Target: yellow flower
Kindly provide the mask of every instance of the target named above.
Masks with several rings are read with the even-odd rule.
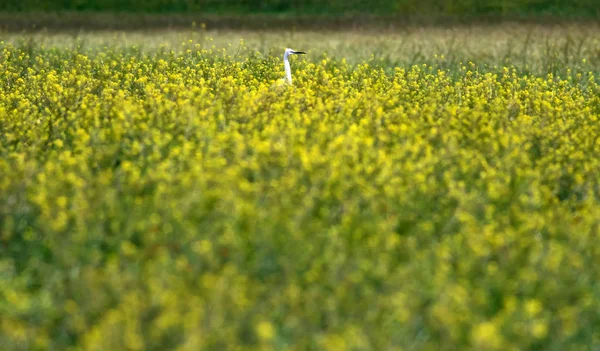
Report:
[[[481,323],[475,326],[471,334],[471,338],[474,345],[477,349],[484,350],[491,350],[500,349],[502,345],[502,337],[496,325],[492,322],[488,321],[488,322]]]
[[[256,328],[256,332],[259,338],[264,341],[269,341],[273,339],[275,335],[275,330],[273,326],[270,322],[264,321],[262,321],[257,324]]]
[[[525,307],[526,314],[532,317],[535,316],[541,312],[543,308],[541,303],[539,301],[535,299],[531,299],[526,302]]]
[[[540,339],[546,337],[546,336],[548,332],[548,328],[547,324],[541,321],[537,321],[533,324],[532,329],[532,333],[534,337]]]

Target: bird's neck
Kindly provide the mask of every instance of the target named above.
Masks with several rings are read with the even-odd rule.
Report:
[[[289,84],[292,84],[291,69],[287,55],[285,55],[284,58],[284,64],[286,76],[286,79]]]

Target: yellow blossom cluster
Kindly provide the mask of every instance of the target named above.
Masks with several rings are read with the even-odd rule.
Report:
[[[592,349],[600,346],[600,251],[597,244],[600,224],[600,85],[593,71],[561,76],[524,74],[511,66],[481,69],[474,62],[453,70],[427,65],[383,67],[367,63],[351,64],[339,58],[292,58],[293,87],[274,83],[284,75],[280,56],[238,55],[189,45],[180,52],[106,48],[90,54],[74,49],[0,43],[0,341],[2,350],[386,350],[405,349],[450,350]]]

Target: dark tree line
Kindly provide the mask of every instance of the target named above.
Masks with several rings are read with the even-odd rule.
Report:
[[[285,13],[333,15],[366,13],[375,14],[423,15],[454,15],[459,16],[482,15],[534,15],[538,14],[561,15],[598,15],[600,11],[600,0],[329,0],[325,1],[317,0],[97,0],[93,1],[83,0],[1,0],[0,11],[17,11],[21,12],[38,11],[115,11],[159,13],[166,12],[221,13],[234,14],[261,13]]]

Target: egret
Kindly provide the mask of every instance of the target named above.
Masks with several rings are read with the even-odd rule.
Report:
[[[286,47],[283,58],[286,76],[285,80],[288,84],[292,85],[291,67],[290,66],[289,59],[288,59],[290,55],[295,55],[306,54],[305,52],[297,51],[294,50]]]

